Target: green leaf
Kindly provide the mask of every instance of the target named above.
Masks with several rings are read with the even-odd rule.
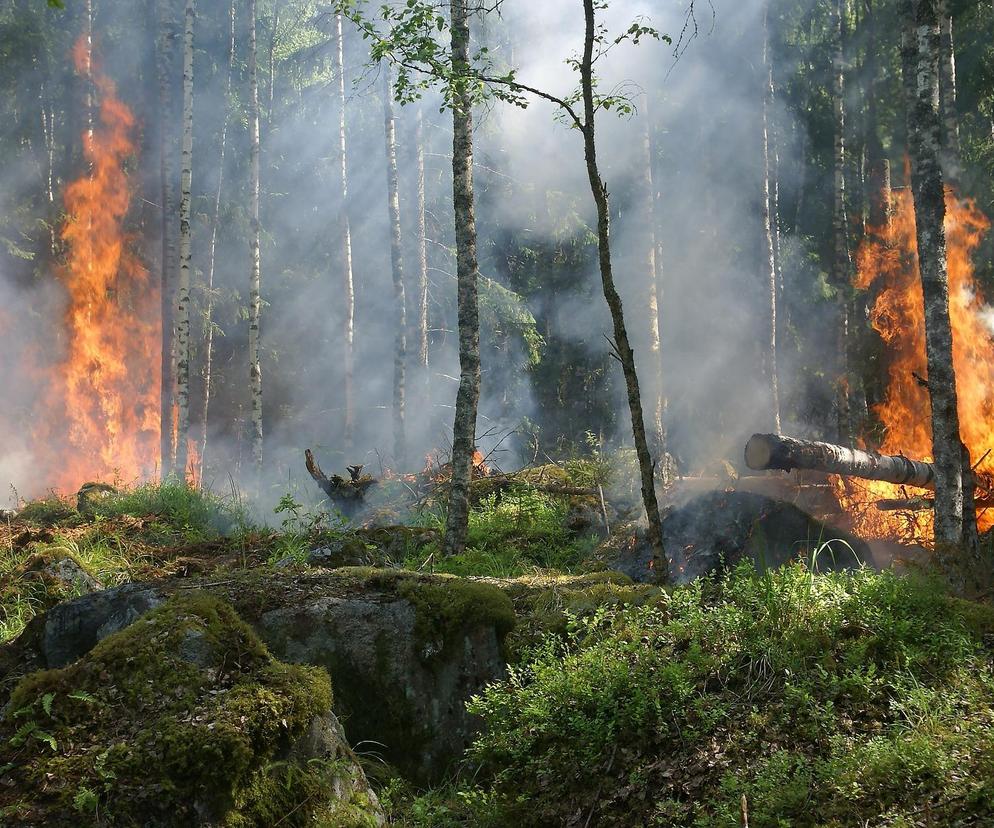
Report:
[[[41,700],[43,710],[48,716],[52,717],[52,706],[56,693],[46,693]]]
[[[57,742],[53,735],[41,730],[35,730],[31,735],[36,739],[46,744],[51,748],[53,752],[57,751]]]

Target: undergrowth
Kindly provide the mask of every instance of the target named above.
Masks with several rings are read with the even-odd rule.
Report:
[[[549,635],[502,681],[472,700],[470,708],[486,725],[468,754],[466,782],[418,796],[395,781],[384,797],[401,823],[420,826],[550,825],[555,824],[690,826],[697,828],[738,828],[745,795],[752,826],[941,826],[994,824],[994,667],[990,648],[994,609],[949,598],[939,585],[929,580],[870,573],[814,575],[799,565],[759,576],[743,565],[722,584],[707,579],[675,590],[662,605],[602,609],[572,620],[565,635]]]
[[[443,558],[438,554],[437,544],[418,550],[404,561],[404,566],[413,569],[424,567],[427,560],[433,571],[463,576],[484,576],[510,578],[533,572],[536,568],[567,573],[577,571],[583,562],[589,558],[597,541],[595,537],[579,537],[567,527],[568,501],[561,496],[552,496],[536,490],[521,488],[486,496],[470,510],[466,550],[459,555]],[[444,510],[422,512],[420,524],[443,531],[445,520]]]

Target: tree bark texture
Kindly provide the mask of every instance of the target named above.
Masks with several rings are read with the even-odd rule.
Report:
[[[881,455],[822,442],[801,440],[774,434],[754,434],[744,450],[747,467],[754,470],[774,469],[788,471],[799,469],[864,478],[923,488],[933,488],[935,483],[935,468],[933,464],[897,456]]]
[[[610,216],[608,191],[599,171],[596,152],[593,53],[596,35],[595,0],[584,0],[585,24],[584,49],[580,66],[582,101],[584,114],[582,128],[585,158],[589,182],[596,207],[599,265],[604,295],[612,317],[616,355],[621,363],[624,375],[633,431],[633,436],[640,469],[641,492],[648,519],[648,539],[653,550],[654,562],[657,574],[663,579],[667,577],[668,565],[663,546],[661,520],[654,482],[654,466],[648,446],[638,377],[636,372],[634,354],[628,335],[621,298],[617,291],[614,280],[610,247]]]
[[[956,182],[962,175],[959,123],[957,108],[957,86],[955,52],[954,21],[949,12],[949,0],[937,0],[937,10],[940,28],[940,96],[944,129],[943,160],[945,164],[945,171],[950,181]]]
[[[473,138],[472,99],[468,81],[456,79],[453,99],[453,200],[456,236],[457,284],[460,378],[456,401],[453,431],[452,471],[444,545],[444,552],[449,555],[462,552],[465,546],[468,527],[469,501],[481,376],[479,337],[478,276],[477,241],[473,180]],[[450,4],[452,61],[455,71],[468,74],[470,35],[466,0],[453,0]]]
[[[774,99],[773,76],[769,45],[769,4],[764,13],[764,41],[763,45],[764,91],[762,110],[762,143],[763,165],[762,217],[763,225],[763,276],[766,283],[766,289],[769,325],[767,331],[767,347],[764,361],[769,394],[769,424],[778,434],[781,429],[778,365],[777,316],[777,300],[778,294],[776,256],[773,232],[774,216],[771,209],[771,158],[769,134],[771,113]]]
[[[418,258],[417,331],[418,363],[421,379],[423,396],[427,399],[429,382],[429,323],[428,300],[428,270],[425,173],[425,143],[423,123],[423,112],[419,106],[416,117],[415,138],[417,161],[417,248]]]
[[[831,282],[838,292],[839,318],[837,360],[837,401],[840,440],[849,441],[854,438],[849,393],[849,349],[850,325],[849,298],[851,290],[852,261],[849,242],[846,196],[845,94],[843,20],[848,8],[848,0],[833,0],[832,11],[833,62],[832,71],[832,87],[834,138],[833,171],[834,175],[833,196],[833,236],[834,242],[831,273]]]
[[[172,21],[169,12],[169,0],[157,0],[160,32],[158,43],[157,68],[159,87],[159,131],[162,246],[160,284],[162,341],[160,375],[160,473],[163,479],[171,474],[174,460],[173,423],[173,284],[176,265],[176,242],[173,230],[173,217],[175,213],[175,195],[172,138],[172,95],[173,43]]]
[[[250,219],[251,223],[249,297],[249,334],[248,338],[250,379],[252,453],[256,475],[261,475],[263,460],[263,430],[262,379],[260,355],[261,289],[261,249],[260,200],[260,114],[258,77],[256,0],[248,0],[249,26],[249,52],[248,63],[250,90],[250,103],[249,121],[251,146],[250,151]]]
[[[339,109],[337,160],[336,168],[338,176],[337,187],[338,200],[337,209],[337,228],[340,250],[340,264],[344,306],[344,322],[343,363],[344,371],[343,394],[344,416],[343,443],[346,456],[352,451],[355,419],[354,402],[354,365],[355,295],[352,262],[351,230],[348,209],[348,190],[345,81],[343,21],[341,13],[337,13],[335,23],[335,68]]]
[[[653,177],[651,122],[649,118],[647,95],[642,97],[642,109],[644,127],[641,143],[643,176],[642,193],[641,241],[644,246],[645,258],[644,262],[647,284],[648,316],[650,359],[649,368],[652,380],[653,449],[661,458],[666,451],[665,409],[666,405],[662,359],[660,320],[660,303],[661,295],[660,262],[657,253],[657,241],[655,207],[655,189]]]
[[[392,414],[393,412],[394,461],[398,469],[403,470],[406,466],[406,381],[407,337],[406,295],[404,278],[396,139],[396,127],[389,64],[381,66],[387,177],[387,196],[390,227],[390,242],[394,303],[394,324],[395,330]]]
[[[935,537],[937,542],[959,545],[963,539],[963,454],[959,426],[955,377],[953,364],[946,248],[944,184],[940,163],[941,131],[939,108],[939,67],[940,33],[935,0],[902,0],[903,11],[913,28],[915,55],[914,96],[908,103],[908,129],[912,170],[912,183],[917,229],[918,253],[924,299],[929,393],[931,399],[933,452],[936,475]]]
[[[192,236],[191,216],[192,210],[193,118],[194,71],[193,60],[193,45],[195,18],[195,0],[186,0],[184,16],[183,83],[183,132],[181,158],[179,269],[175,303],[176,349],[176,413],[177,421],[176,470],[181,479],[185,479],[187,471],[190,398],[190,304]]]

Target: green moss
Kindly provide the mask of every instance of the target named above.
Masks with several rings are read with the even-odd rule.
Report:
[[[196,593],[175,597],[118,634],[99,643],[85,658],[65,669],[37,672],[23,679],[12,693],[9,716],[0,723],[0,742],[14,787],[0,789],[0,813],[17,816],[23,824],[76,824],[79,808],[97,807],[108,825],[144,824],[189,825],[207,818],[233,825],[272,825],[273,808],[288,805],[279,815],[285,825],[311,824],[310,817],[326,798],[318,795],[328,790],[328,770],[283,759],[289,747],[306,733],[315,717],[330,711],[332,698],[328,677],[322,670],[278,663],[230,606],[212,597]]]

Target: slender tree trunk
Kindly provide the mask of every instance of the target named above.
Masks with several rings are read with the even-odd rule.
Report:
[[[954,23],[948,7],[948,0],[937,0],[937,9],[940,27],[940,96],[944,129],[943,160],[945,164],[945,171],[952,182],[958,181],[962,173],[959,122],[957,107],[957,90],[955,52]]]
[[[160,115],[159,122],[162,254],[160,279],[162,348],[161,352],[160,421],[160,463],[162,479],[168,477],[174,468],[173,387],[173,346],[172,289],[176,258],[175,239],[172,223],[175,201],[172,143],[172,68],[173,64],[172,23],[169,13],[169,0],[157,0],[160,31],[158,60],[159,104]]]
[[[663,547],[661,519],[654,484],[654,466],[648,446],[638,377],[635,366],[634,353],[629,340],[621,299],[614,282],[610,245],[610,211],[607,187],[600,175],[596,154],[593,55],[596,33],[595,0],[584,0],[585,24],[584,50],[580,65],[582,97],[584,116],[582,130],[588,179],[596,206],[599,262],[603,291],[612,317],[616,355],[620,360],[625,378],[635,446],[640,468],[641,490],[648,521],[648,539],[653,550],[654,567],[658,577],[664,579],[668,578],[668,564]]]
[[[189,419],[190,339],[190,300],[192,233],[191,221],[192,203],[193,97],[193,45],[195,14],[195,0],[186,0],[185,9],[183,76],[183,137],[182,141],[179,255],[179,274],[177,286],[175,311],[176,345],[177,441],[175,467],[181,478],[185,478],[187,470]]]
[[[272,18],[272,28],[270,34],[268,71],[269,69],[268,86],[267,129],[272,127],[274,114],[275,86],[276,75],[275,68],[275,50],[282,4],[281,0],[275,0]]]
[[[832,263],[832,283],[838,292],[839,324],[837,395],[839,441],[845,443],[853,442],[854,434],[850,405],[850,372],[849,368],[850,326],[849,298],[851,290],[851,256],[849,242],[846,196],[845,96],[843,22],[848,6],[848,0],[834,0],[832,10],[833,59],[832,82],[834,133],[834,175],[833,226],[834,248]]]
[[[249,112],[250,140],[250,206],[251,228],[250,250],[251,262],[249,286],[249,335],[248,340],[249,354],[252,438],[252,453],[256,478],[261,479],[263,460],[263,432],[262,379],[260,355],[261,288],[261,256],[260,195],[260,114],[258,80],[256,0],[248,0],[249,28],[249,55],[248,64],[250,89]]]
[[[880,65],[877,55],[880,41],[878,17],[879,11],[873,7],[871,0],[867,0],[867,15],[863,21],[868,33],[865,68],[867,79],[867,107],[866,130],[867,164],[867,184],[868,222],[871,228],[885,228],[889,225],[892,213],[891,200],[891,175],[890,162],[886,155],[880,136],[877,104],[881,86]]]
[[[335,67],[339,108],[338,139],[338,157],[336,167],[338,175],[337,187],[339,198],[337,209],[337,225],[341,258],[340,262],[344,300],[344,350],[343,359],[344,373],[343,392],[344,414],[343,443],[346,455],[351,454],[354,436],[354,362],[355,298],[352,263],[351,233],[348,206],[347,146],[346,137],[346,108],[343,23],[342,15],[338,12],[335,23],[336,40],[335,49]]]
[[[469,487],[471,480],[481,376],[479,336],[478,277],[477,242],[473,179],[473,139],[472,98],[468,80],[456,78],[453,93],[453,201],[456,236],[458,326],[459,340],[460,380],[456,400],[453,430],[452,469],[444,550],[449,555],[461,553],[465,547],[468,528],[469,504]],[[470,35],[466,0],[450,0],[452,61],[454,72],[468,75]]]
[[[385,63],[382,68],[385,142],[387,165],[387,189],[391,238],[391,256],[395,312],[394,324],[395,329],[393,401],[394,458],[397,469],[402,470],[406,467],[406,419],[405,402],[407,334],[406,299],[403,269],[402,241],[400,219],[399,182],[396,148],[396,130],[389,65]]]
[[[225,90],[225,112],[220,139],[217,186],[216,185],[209,251],[208,271],[206,280],[203,334],[204,346],[203,381],[203,393],[201,413],[202,426],[198,478],[202,481],[207,455],[210,398],[212,385],[214,324],[213,319],[214,284],[217,238],[219,227],[228,131],[229,127],[236,33],[235,0],[230,1],[229,12],[228,63]]]
[[[660,263],[657,257],[656,220],[655,213],[655,189],[653,175],[651,129],[647,96],[643,94],[641,103],[644,126],[641,143],[643,175],[642,188],[642,232],[645,255],[644,264],[647,282],[647,287],[650,358],[650,370],[652,378],[653,426],[653,448],[659,457],[664,457],[666,450],[664,376],[663,378],[660,324]]]
[[[416,118],[415,138],[417,157],[417,240],[418,262],[418,365],[421,372],[421,390],[423,398],[427,401],[429,386],[429,335],[428,292],[428,266],[426,220],[425,153],[425,144],[423,124],[423,111],[419,106]]]
[[[770,423],[776,433],[781,432],[781,420],[779,390],[777,326],[777,284],[776,251],[773,235],[774,217],[771,213],[771,157],[769,135],[769,125],[774,96],[772,64],[769,52],[769,3],[764,14],[763,64],[765,71],[762,113],[762,151],[764,168],[762,202],[763,234],[763,259],[764,277],[767,281],[768,307],[769,311],[768,346],[765,362],[769,389]]]
[[[932,412],[933,454],[936,473],[935,535],[937,543],[958,546],[963,542],[963,451],[959,427],[956,385],[953,364],[946,249],[944,185],[940,163],[941,129],[939,102],[939,68],[940,36],[936,0],[902,0],[902,9],[914,36],[905,59],[906,69],[914,63],[915,75],[905,82],[914,89],[914,97],[909,100],[908,118],[909,148],[912,164],[912,186],[915,206],[919,261],[924,299],[929,392]]]

